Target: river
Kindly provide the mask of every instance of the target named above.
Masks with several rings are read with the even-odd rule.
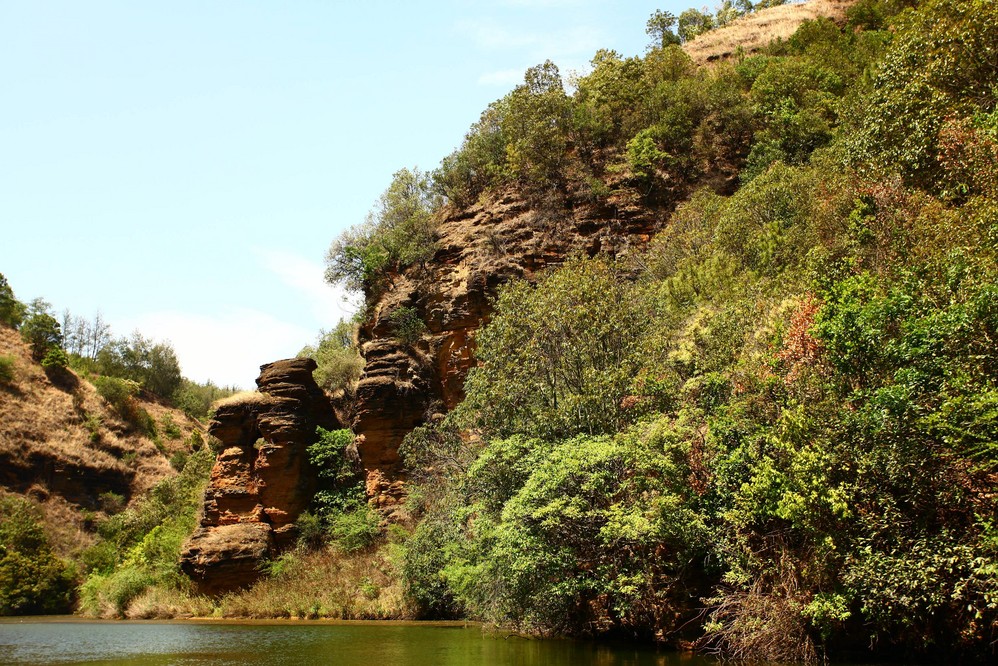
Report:
[[[656,650],[653,646],[612,644],[564,640],[539,640],[485,635],[479,627],[454,624],[390,623],[175,621],[121,621],[99,622],[70,618],[9,618],[0,620],[0,663],[13,665],[74,664],[129,666],[135,665],[224,666],[243,664],[332,664],[336,666],[453,666],[503,664],[526,666],[714,666],[713,660]]]

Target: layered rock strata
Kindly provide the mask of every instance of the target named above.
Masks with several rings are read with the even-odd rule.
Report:
[[[352,429],[360,436],[360,455],[368,477],[367,488],[374,504],[382,509],[402,496],[396,481],[404,476],[397,451],[406,433],[455,407],[463,398],[463,385],[469,369],[475,364],[475,333],[491,316],[493,299],[499,286],[514,278],[531,278],[539,271],[577,255],[625,258],[645,246],[666,215],[638,199],[620,196],[598,205],[567,196],[555,202],[537,202],[512,191],[466,209],[450,209],[438,225],[438,250],[432,261],[392,276],[392,286],[378,299],[360,330],[360,350],[366,364],[354,397]],[[392,328],[392,313],[401,308],[413,308],[425,324],[425,332],[416,344],[399,341]]]
[[[246,586],[258,579],[260,563],[292,545],[297,537],[294,522],[309,504],[315,491],[316,473],[308,461],[307,447],[316,441],[316,427],[335,429],[341,427],[327,398],[311,376],[316,364],[312,359],[288,359],[264,365],[256,382],[259,390],[221,403],[208,427],[209,433],[221,442],[221,451],[217,458],[205,496],[201,525],[184,546],[181,557],[181,567],[198,585],[202,592],[215,594]]]

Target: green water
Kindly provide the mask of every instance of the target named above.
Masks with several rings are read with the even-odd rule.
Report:
[[[404,623],[340,624],[292,623],[140,622],[92,622],[71,620],[20,620],[0,621],[0,664],[214,665],[257,664],[332,664],[339,666],[453,666],[499,664],[526,666],[712,666],[717,662],[661,651],[649,646],[612,645],[562,640],[533,640],[487,636],[478,627],[417,625]]]

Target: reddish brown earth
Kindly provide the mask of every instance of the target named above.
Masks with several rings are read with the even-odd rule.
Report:
[[[329,400],[311,377],[316,365],[312,359],[288,359],[262,366],[257,382],[259,392],[238,395],[219,403],[208,432],[219,440],[221,451],[217,458],[205,496],[201,525],[184,546],[181,557],[181,568],[207,593],[218,593],[246,586],[258,579],[260,563],[293,544],[297,536],[294,522],[307,507],[315,491],[316,473],[308,461],[307,447],[317,440],[316,427],[341,428]]]

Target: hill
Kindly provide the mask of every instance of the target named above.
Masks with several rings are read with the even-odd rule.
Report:
[[[132,410],[124,415],[103,398],[92,383],[68,369],[48,373],[31,355],[31,350],[16,330],[0,324],[0,357],[6,358],[12,377],[0,382],[0,491],[28,498],[41,509],[56,553],[64,557],[74,557],[94,540],[93,524],[103,516],[118,512],[163,480],[177,475],[170,461],[180,454],[190,454],[191,435],[202,430],[200,423],[148,396],[136,395],[127,403]],[[139,414],[142,421],[129,421]]]
[[[120,614],[214,612],[241,615],[463,617],[534,634],[612,637],[656,641],[735,659],[808,663],[844,656],[992,661],[998,641],[998,349],[998,54],[998,8],[989,0],[864,0],[840,22],[820,17],[749,55],[699,65],[669,35],[640,58],[600,50],[569,92],[551,61],[529,68],[522,84],[484,110],[459,147],[432,172],[398,171],[366,221],[332,241],[326,277],[363,293],[366,303],[356,328],[345,324],[302,353],[315,358],[264,365],[258,392],[221,405],[210,428],[226,443],[204,498],[201,527],[184,550],[184,567],[210,584],[210,569],[238,569],[218,592],[262,576],[253,588],[213,598],[196,596],[176,568],[182,541],[195,529],[200,477],[184,472],[169,492],[104,531],[120,553],[92,567],[83,589],[86,607]],[[268,483],[277,469],[294,470],[280,483]]]
[[[738,18],[727,25],[708,31],[685,44],[684,49],[697,64],[704,64],[730,58],[739,55],[743,57],[757,53],[767,47],[775,40],[787,40],[804,22],[823,17],[830,19],[839,24],[844,23],[847,10],[856,4],[858,0],[807,0],[807,1],[767,8]]]

